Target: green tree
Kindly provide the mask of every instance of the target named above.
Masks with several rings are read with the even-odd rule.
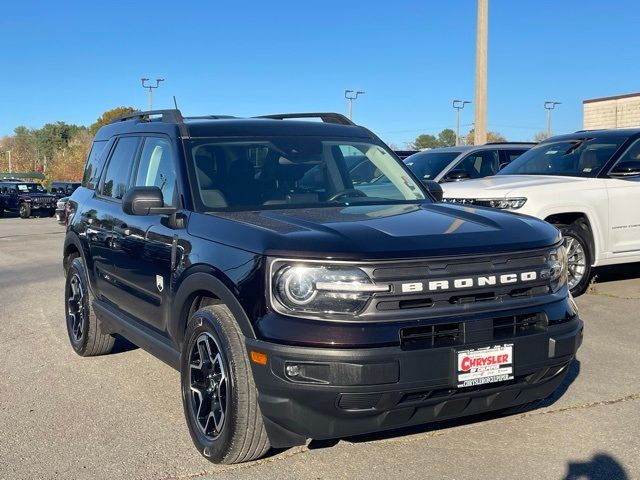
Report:
[[[456,136],[455,132],[451,129],[443,129],[438,135],[438,143],[440,147],[447,147],[456,145]]]
[[[114,108],[103,113],[89,128],[89,130],[92,136],[97,132],[99,128],[111,122],[113,119],[126,114],[136,112],[134,111],[138,110],[132,107],[124,106]]]
[[[436,148],[439,146],[438,139],[434,135],[426,134],[421,134],[410,144],[411,148],[416,150],[420,150]]]
[[[489,131],[487,134],[487,143],[496,142],[503,142],[507,141],[505,137],[498,133]],[[464,143],[467,145],[474,145],[474,129],[471,129],[468,134],[464,138]]]

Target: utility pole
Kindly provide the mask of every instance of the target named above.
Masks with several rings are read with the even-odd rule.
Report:
[[[457,110],[456,117],[456,146],[460,146],[460,110],[462,110],[466,104],[471,104],[471,101],[463,100],[453,100],[453,108]]]
[[[551,129],[551,111],[555,109],[555,106],[561,104],[561,102],[553,101],[545,101],[544,103],[544,107],[547,111],[547,138],[552,136]]]
[[[347,100],[348,98],[348,117],[351,121],[352,119],[352,110],[353,100],[357,99],[359,95],[365,94],[365,92],[363,91],[357,91],[346,89],[344,95]]]
[[[6,153],[8,157],[8,163],[9,173],[12,173],[12,165],[11,154],[11,150],[7,150]]]
[[[155,80],[156,84],[154,86],[150,84],[146,84],[147,81],[149,81],[149,78],[141,78],[141,80],[143,88],[147,89],[148,91],[148,110],[151,111],[152,109],[152,105],[153,89],[155,89],[159,87],[160,82],[164,82],[164,79],[159,78]]]
[[[474,145],[480,145],[485,144],[487,140],[486,122],[487,104],[487,61],[488,39],[488,0],[477,0],[477,24],[476,47],[476,79],[475,98]]]

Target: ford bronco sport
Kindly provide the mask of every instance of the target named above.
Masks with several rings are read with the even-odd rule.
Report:
[[[558,230],[541,220],[488,209],[438,203],[438,184],[419,181],[385,144],[372,133],[338,114],[288,114],[246,119],[223,117],[183,118],[178,109],[129,114],[98,130],[89,156],[82,185],[70,198],[72,213],[64,244],[66,325],[72,347],[82,357],[109,353],[119,334],[180,371],[185,419],[196,448],[212,462],[234,463],[259,458],[271,447],[299,446],[309,439],[331,439],[520,406],[547,397],[561,384],[582,340],[583,324],[568,290],[566,253]],[[364,157],[391,181],[371,197],[354,185],[346,167],[350,156]],[[299,121],[295,117],[319,117],[323,122]]]

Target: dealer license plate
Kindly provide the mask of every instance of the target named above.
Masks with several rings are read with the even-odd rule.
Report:
[[[513,344],[505,344],[489,347],[457,351],[457,388],[476,386],[491,383],[513,380]]]

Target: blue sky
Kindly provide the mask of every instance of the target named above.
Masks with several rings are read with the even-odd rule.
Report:
[[[105,110],[122,105],[146,108],[146,94],[140,85],[140,77],[165,77],[165,83],[155,92],[154,107],[171,107],[174,94],[184,114],[224,113],[243,116],[290,111],[346,111],[345,87],[367,91],[354,105],[354,119],[378,133],[384,140],[400,145],[423,133],[434,133],[456,124],[451,102],[453,98],[474,99],[475,0],[419,1],[208,1],[98,2],[24,0],[4,3],[0,20],[0,136],[11,132],[16,125],[38,126],[56,120],[89,125]],[[582,99],[640,91],[640,9],[633,0],[606,2],[593,0],[490,0],[489,31],[488,126],[513,140],[526,140],[545,128],[544,99],[563,101],[554,113],[554,132],[561,133],[582,128]],[[463,131],[468,130],[473,119],[472,104],[462,114]]]

